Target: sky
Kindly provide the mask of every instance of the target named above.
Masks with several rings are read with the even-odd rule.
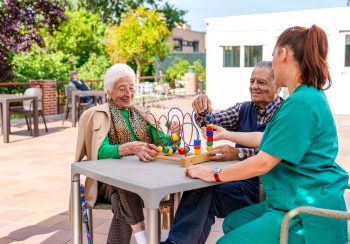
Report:
[[[304,10],[337,7],[346,7],[349,0],[168,0],[168,2],[178,8],[188,11],[184,18],[194,31],[206,31],[205,18],[218,17],[264,13],[287,11]]]

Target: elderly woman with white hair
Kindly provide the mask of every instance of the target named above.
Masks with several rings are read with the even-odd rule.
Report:
[[[134,155],[138,156],[140,160],[145,162],[153,160],[159,149],[153,144],[156,142],[157,134],[156,130],[146,118],[146,111],[143,107],[139,107],[132,105],[132,101],[134,94],[134,87],[135,73],[127,64],[115,64],[107,70],[104,80],[104,89],[107,93],[108,103],[91,108],[84,112],[81,117],[79,123],[78,140],[75,161],[80,161],[86,156],[87,160],[91,160],[111,158],[119,159],[128,155]],[[146,239],[142,200],[137,194],[87,178],[85,184],[86,201],[91,207],[97,202],[107,202],[112,204],[112,210],[114,214],[111,224],[108,236],[107,243],[130,243],[131,233],[135,236],[137,243],[146,243]],[[170,136],[161,132],[159,137],[162,142],[170,141]]]

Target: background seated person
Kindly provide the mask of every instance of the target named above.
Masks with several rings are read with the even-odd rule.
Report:
[[[153,144],[157,142],[157,131],[151,124],[155,124],[146,117],[146,109],[142,107],[132,105],[132,100],[134,96],[134,87],[135,73],[127,64],[115,64],[107,70],[104,80],[104,89],[107,94],[108,102],[104,104],[90,108],[82,114],[79,125],[77,147],[75,160],[80,161],[86,156],[88,160],[105,159],[110,158],[119,159],[124,156],[133,155],[139,157],[140,161],[147,162],[154,160],[153,156],[158,155],[159,148]],[[87,178],[85,184],[86,201],[91,207],[97,202],[107,202],[112,204],[113,217],[108,236],[107,243],[129,243],[133,231],[137,243],[146,243],[145,225],[143,211],[143,201],[137,194]],[[159,138],[163,143],[171,141],[170,136],[160,132]],[[170,129],[179,129],[177,123],[173,123]]]
[[[72,71],[71,74],[71,79],[69,82],[69,86],[73,86],[77,89],[83,91],[91,90],[90,89],[90,88],[83,80],[79,80],[78,74],[77,71]],[[80,100],[83,103],[87,103],[91,104],[93,102],[93,98],[89,96],[85,96],[87,97],[81,97]]]

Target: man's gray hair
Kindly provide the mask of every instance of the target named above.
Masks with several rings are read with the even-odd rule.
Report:
[[[269,68],[271,72],[272,78],[274,78],[274,73],[272,67],[272,61],[261,61],[257,63],[254,68],[260,68],[265,67]]]
[[[105,74],[104,79],[104,89],[107,94],[107,91],[112,91],[113,87],[114,87],[116,82],[122,78],[127,77],[131,77],[134,82],[135,80],[135,73],[133,69],[129,66],[127,64],[117,63],[119,64],[115,64],[108,69]]]

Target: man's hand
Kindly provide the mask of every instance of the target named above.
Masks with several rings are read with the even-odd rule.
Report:
[[[238,158],[238,149],[229,145],[222,145],[214,148],[207,153],[209,156],[210,160],[217,161],[228,161],[237,160]]]
[[[196,97],[192,104],[193,109],[198,113],[201,113],[205,111],[206,110],[210,112],[212,112],[211,102],[207,95],[200,95]]]
[[[215,125],[213,125],[214,134],[213,137],[213,141],[224,140],[225,140],[225,135],[231,132],[228,132],[225,128]],[[206,132],[206,127],[202,127],[201,130],[202,136],[206,139],[207,139]]]

